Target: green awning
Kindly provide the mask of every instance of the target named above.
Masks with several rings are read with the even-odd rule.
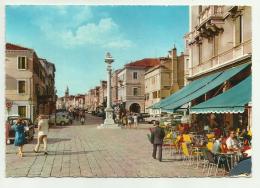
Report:
[[[172,104],[179,100],[185,96],[189,95],[189,94],[198,90],[205,86],[206,84],[210,82],[222,73],[220,72],[198,79],[194,81],[193,81],[181,89],[174,93],[168,97],[153,105],[148,108],[158,109],[161,108],[170,104]]]
[[[181,92],[179,95],[180,97],[172,102],[169,101],[168,105],[160,106],[163,108],[169,110],[174,110],[187,103],[203,95],[209,91],[224,83],[224,82],[240,72],[244,69],[249,66],[249,63],[247,63],[234,67],[233,67],[224,71],[222,71],[218,73],[213,74],[213,79],[209,80],[209,82],[207,78],[207,82],[201,86],[201,87],[194,91],[189,89],[189,85],[185,86],[186,90],[185,91],[187,92]],[[203,78],[204,79],[209,77],[211,76],[208,76],[200,79],[202,83]]]
[[[245,105],[249,103],[251,101],[252,91],[252,77],[251,75],[245,79],[241,82],[235,86],[231,88],[225,92],[210,99],[191,108],[191,113],[240,113],[244,112]]]

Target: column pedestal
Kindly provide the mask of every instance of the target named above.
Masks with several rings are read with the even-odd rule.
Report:
[[[115,123],[113,117],[113,109],[111,108],[106,108],[106,120],[105,118],[104,123],[97,127],[98,129],[105,128],[121,128],[118,126],[119,125]]]

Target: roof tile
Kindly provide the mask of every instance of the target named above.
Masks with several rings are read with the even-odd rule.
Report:
[[[7,43],[6,44],[6,50],[31,50],[33,49],[26,48],[15,44]]]
[[[147,58],[140,60],[126,64],[125,67],[142,67],[146,68],[155,66],[160,64],[160,60],[157,58]]]

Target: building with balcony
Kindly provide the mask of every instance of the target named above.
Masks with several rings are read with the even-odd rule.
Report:
[[[188,44],[189,57],[189,61],[187,69],[188,74],[186,76],[189,83],[221,72],[225,73],[234,70],[238,69],[245,64],[249,64],[249,66],[244,65],[246,67],[232,77],[223,81],[223,83],[213,89],[208,91],[203,95],[191,101],[191,107],[204,101],[203,105],[196,106],[194,112],[204,110],[196,108],[201,106],[205,107],[207,103],[205,101],[211,100],[217,96],[222,94],[226,96],[224,93],[230,89],[235,90],[235,86],[240,84],[244,80],[250,80],[251,70],[252,46],[252,18],[251,7],[247,6],[219,6],[212,5],[208,6],[192,6],[190,10],[191,22],[190,32],[185,35],[185,39]],[[250,122],[251,112],[250,101],[246,102],[243,110],[236,111],[234,106],[226,108],[224,107],[227,103],[221,107],[224,115],[218,114],[214,114],[223,125],[226,121],[228,125],[235,127],[239,127],[239,119],[243,119],[243,122]],[[215,106],[211,112],[221,111]],[[234,95],[233,99],[241,96]],[[224,114],[222,109],[227,109]],[[251,90],[247,92],[251,94]],[[209,118],[211,123],[212,118]],[[251,82],[247,82],[251,85]]]
[[[252,46],[252,34],[251,11],[251,7],[245,6],[191,6],[191,25],[190,32],[184,37],[188,42],[190,59],[188,67],[189,73],[188,80],[192,81],[204,75],[242,63],[251,60]]]
[[[118,73],[118,100],[120,104],[124,107],[126,111],[135,112],[139,113],[140,112],[144,112],[145,110],[145,100],[144,93],[145,95],[144,81],[144,77],[145,71],[146,71],[150,68],[156,66],[160,64],[160,60],[156,58],[152,59],[153,58],[146,58],[148,59],[144,59],[126,64],[123,69],[121,69]]]

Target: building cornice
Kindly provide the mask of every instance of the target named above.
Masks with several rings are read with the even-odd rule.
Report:
[[[251,60],[252,54],[250,53],[251,54],[247,54],[240,57],[226,62],[220,65],[216,66],[213,67],[199,73],[192,76],[187,77],[188,80],[194,80],[196,77],[196,79],[203,76],[213,72],[215,72],[221,69],[226,68],[234,64],[242,62],[247,62]]]

